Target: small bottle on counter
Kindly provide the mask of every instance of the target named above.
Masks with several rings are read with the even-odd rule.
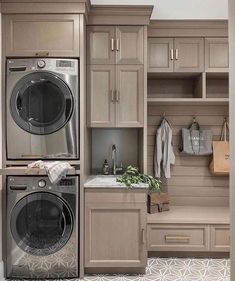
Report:
[[[109,173],[109,165],[107,161],[107,159],[105,159],[103,165],[103,173],[104,175],[108,175]]]

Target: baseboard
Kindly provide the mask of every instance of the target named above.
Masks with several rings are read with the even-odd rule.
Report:
[[[4,265],[3,261],[0,261],[0,280],[4,280]]]

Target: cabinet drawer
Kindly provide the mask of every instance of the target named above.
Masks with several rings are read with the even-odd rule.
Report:
[[[146,191],[145,189],[133,190],[125,188],[91,188],[87,187],[85,191],[85,202],[88,203],[124,203],[122,204],[129,203],[142,203],[146,204],[147,200],[147,196]],[[147,211],[147,207],[146,205],[146,209]]]
[[[228,225],[213,225],[210,227],[211,241],[211,251],[220,252],[229,252],[230,250],[230,229]]]
[[[209,228],[204,225],[181,225],[171,224],[173,225],[150,224],[147,229],[148,245],[148,251],[209,251]]]

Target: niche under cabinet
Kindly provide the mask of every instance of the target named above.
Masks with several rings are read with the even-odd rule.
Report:
[[[229,98],[229,80],[228,73],[206,73],[206,98]]]
[[[91,164],[92,174],[101,174],[104,160],[107,159],[110,169],[110,174],[112,167],[112,147],[115,143],[116,149],[116,153],[117,165],[119,168],[122,162],[123,169],[130,165],[136,166],[141,169],[142,156],[141,149],[139,149],[141,145],[143,133],[142,129],[108,129],[98,128],[96,129],[92,129],[91,136],[92,134],[91,152],[92,150],[91,160]]]
[[[178,74],[173,74],[165,76],[160,74],[148,75],[148,98],[154,98],[162,100],[163,99],[173,99],[198,98],[202,98],[202,74],[185,74],[182,73]]]

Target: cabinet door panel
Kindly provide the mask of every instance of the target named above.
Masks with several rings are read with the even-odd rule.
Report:
[[[229,53],[228,38],[206,38],[205,41],[205,68],[206,72],[228,72],[229,64]]]
[[[146,226],[145,215],[145,204],[108,204],[88,203],[86,206],[85,217],[86,221],[85,228],[85,235],[86,239],[85,246],[85,267],[145,267],[146,265],[147,255],[145,237]]]
[[[89,114],[90,120],[89,125],[92,127],[113,127],[115,124],[115,107],[113,97],[114,99],[114,85],[115,73],[114,66],[90,65],[88,72],[88,103],[90,106]]]
[[[114,64],[115,62],[115,44],[114,46],[115,40],[114,42],[115,36],[115,27],[105,26],[90,26],[88,29],[87,35],[88,41],[88,63],[91,64]]]
[[[116,28],[116,63],[119,64],[143,64],[143,37],[143,27],[139,26],[120,26]]]
[[[116,123],[117,127],[143,127],[143,119],[144,87],[144,83],[143,66],[134,65],[130,65],[122,66],[117,66],[116,75],[117,102],[116,109]]]
[[[220,252],[229,252],[230,250],[230,229],[228,225],[215,225],[211,226],[211,251]]]
[[[174,65],[175,69],[173,69],[177,72],[202,72],[204,69],[204,51],[203,38],[175,38],[175,61]]]
[[[5,16],[6,40],[6,56],[35,56],[39,53],[48,53],[49,56],[60,56],[79,57],[79,15],[39,15],[32,14],[28,15],[9,15]]]
[[[173,48],[173,38],[149,38],[148,41],[148,72],[173,72],[173,55],[174,57]]]

